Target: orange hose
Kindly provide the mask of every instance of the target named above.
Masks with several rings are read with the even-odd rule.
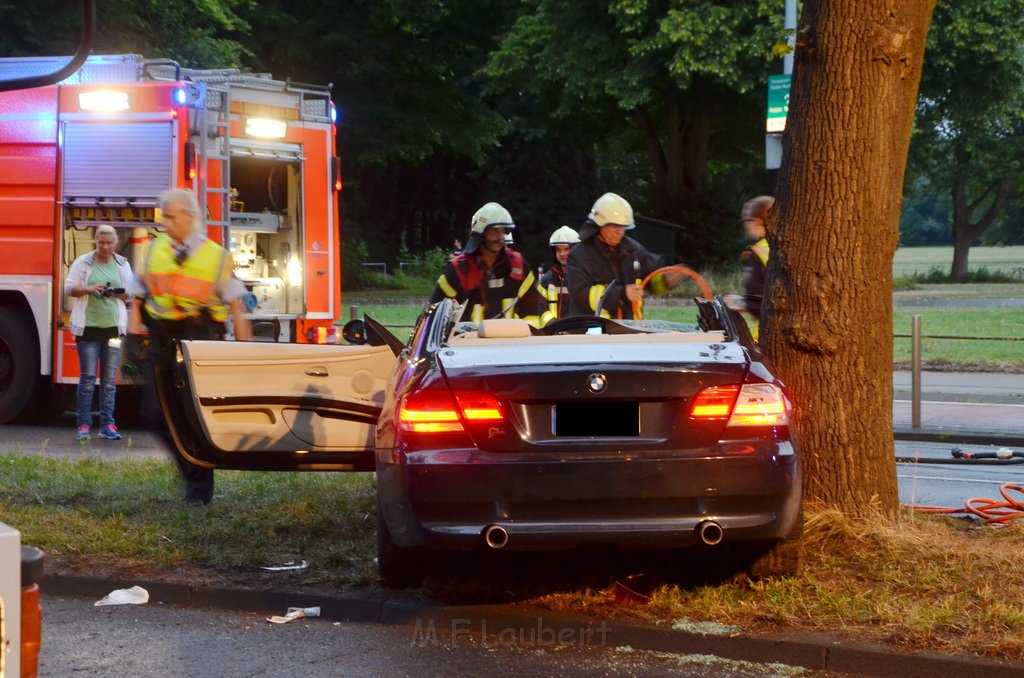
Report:
[[[645,288],[652,278],[660,274],[672,271],[680,273],[694,280],[700,290],[702,297],[707,300],[713,299],[714,295],[709,284],[706,281],[699,273],[683,265],[671,265],[657,269],[646,276],[641,283],[641,287]]]
[[[1024,520],[1024,503],[1012,498],[1009,493],[1014,492],[1024,494],[1024,487],[1014,484],[1002,484],[999,489],[1004,501],[988,498],[971,498],[967,500],[963,508],[942,507],[919,505],[911,505],[907,507],[914,511],[927,514],[970,514],[981,518],[992,524],[1005,524],[1015,520]]]

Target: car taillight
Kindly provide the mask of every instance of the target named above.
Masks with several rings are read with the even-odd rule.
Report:
[[[460,421],[456,410],[454,401],[447,390],[424,390],[411,393],[403,398],[399,411],[399,420],[401,428],[408,431],[437,433],[462,431],[463,427]]]
[[[789,405],[782,391],[776,385],[765,383],[745,384],[742,388],[728,423],[729,427],[740,426],[777,426],[789,424]]]
[[[453,397],[449,390],[437,389],[429,389],[411,393],[403,398],[399,411],[399,421],[401,429],[422,433],[440,433],[465,431],[463,421],[470,424],[479,423],[494,423],[504,419],[500,404],[492,394],[476,391],[456,391]]]
[[[690,417],[696,419],[728,419],[727,426],[731,427],[754,426],[777,426],[789,424],[789,404],[780,388],[772,384],[764,383],[751,384],[708,387],[697,393],[691,406]]]
[[[691,406],[690,417],[697,419],[724,419],[730,416],[740,390],[740,385],[730,385],[728,386],[715,386],[702,389],[695,397]]]
[[[467,421],[471,423],[489,423],[498,422],[504,419],[499,403],[491,393],[473,391],[455,391],[457,401]]]

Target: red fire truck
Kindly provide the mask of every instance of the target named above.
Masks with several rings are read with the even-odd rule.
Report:
[[[94,227],[108,223],[119,230],[119,251],[136,267],[145,242],[161,229],[155,198],[167,187],[194,189],[206,211],[206,234],[232,251],[236,274],[250,291],[246,298],[256,338],[273,341],[330,343],[336,341],[335,318],[340,317],[340,254],[337,195],[341,188],[340,163],[336,153],[336,112],[328,87],[276,80],[265,74],[183,68],[172,61],[145,59],[137,55],[91,56],[79,71],[57,85],[0,93],[0,423],[9,422],[30,404],[37,385],[78,383],[77,354],[68,321],[70,304],[63,294],[64,280],[73,259],[93,248]],[[0,80],[56,71],[68,58],[0,59]]]

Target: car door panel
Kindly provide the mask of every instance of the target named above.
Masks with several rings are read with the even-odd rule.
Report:
[[[361,470],[371,467],[376,424],[384,399],[387,378],[396,364],[393,352],[386,346],[332,346],[254,342],[182,341],[178,374],[163,387],[165,404],[183,454],[194,463],[215,468]]]

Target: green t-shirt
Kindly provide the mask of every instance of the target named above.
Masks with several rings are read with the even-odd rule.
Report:
[[[87,327],[109,328],[118,326],[118,303],[114,297],[102,297],[95,295],[90,295],[87,302],[85,325]],[[92,271],[87,282],[89,286],[108,283],[112,287],[121,287],[121,280],[119,268],[116,262],[102,263],[94,260]]]

